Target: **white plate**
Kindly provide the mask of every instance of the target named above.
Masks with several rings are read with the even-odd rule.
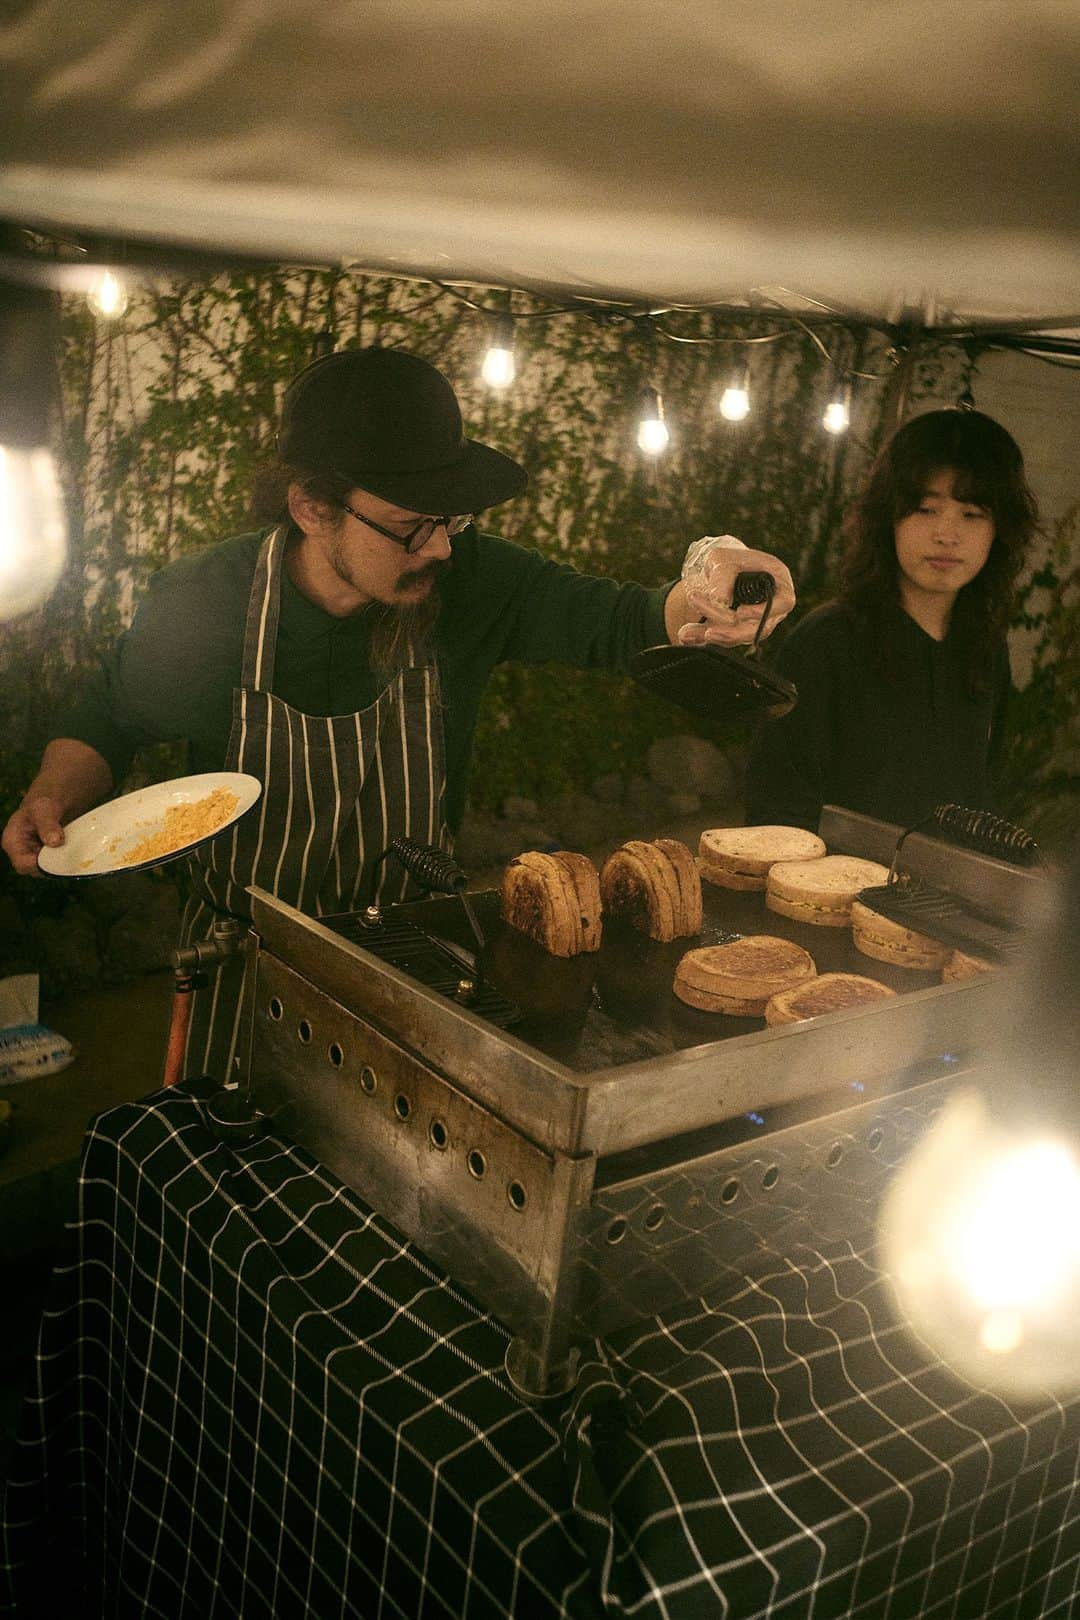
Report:
[[[262,784],[252,775],[234,772],[211,772],[155,784],[109,801],[66,825],[63,845],[41,849],[38,865],[44,873],[67,878],[82,878],[112,873],[140,871],[176,859],[215,837],[249,810],[262,794]],[[235,811],[212,833],[145,862],[124,863],[124,853],[163,830],[165,815],[169,808],[201,800],[220,787],[237,795]]]

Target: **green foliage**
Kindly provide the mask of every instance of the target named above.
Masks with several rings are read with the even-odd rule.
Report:
[[[1032,833],[1050,853],[1063,857],[1075,850],[1080,839],[1080,543],[1080,502],[1068,510],[1050,538],[1047,558],[1020,590],[1015,624],[1036,633],[1029,681],[1014,695],[1008,721],[1002,812]]]
[[[539,319],[544,304],[516,294],[518,381],[505,396],[484,389],[479,378],[484,325],[459,299],[423,283],[322,271],[276,275],[254,272],[145,290],[116,327],[94,321],[81,300],[65,303],[58,387],[64,406],[58,435],[73,530],[71,566],[44,612],[0,630],[5,745],[0,762],[0,815],[7,816],[32,774],[59,712],[127,621],[152,569],[248,526],[251,476],[271,448],[284,385],[311,357],[314,334],[331,329],[338,344],[403,344],[444,368],[459,390],[470,431],[518,457],[531,472],[527,494],[491,515],[491,528],[582,568],[655,585],[677,575],[687,544],[701,534],[729,532],[785,556],[797,576],[804,608],[825,596],[838,551],[840,513],[891,422],[890,364],[884,338],[831,335],[846,364],[881,379],[857,385],[852,434],[833,440],[819,428],[833,373],[816,345],[799,332],[749,348],[754,411],[742,425],[725,423],[715,407],[747,332],[736,316],[672,311],[663,322],[682,342],[665,339],[645,322],[596,322],[578,313]],[[490,810],[512,791],[541,799],[611,771],[639,772],[650,740],[673,730],[695,729],[723,743],[725,735],[647,697],[625,679],[556,669],[505,669],[491,682],[476,737],[473,802]],[[1074,767],[1075,692],[1064,672],[1076,649],[1076,577],[1065,575],[1068,535],[1021,603],[1041,634],[1032,686],[1024,695],[1009,752],[1014,804],[1059,791]],[[638,397],[646,380],[663,392],[673,443],[660,463],[646,463],[635,444]],[[946,396],[963,369],[963,355],[940,347],[921,357],[908,401]],[[174,750],[139,764],[143,775],[183,769]]]

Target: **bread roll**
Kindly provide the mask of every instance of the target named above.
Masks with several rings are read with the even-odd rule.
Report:
[[[513,927],[529,936],[553,956],[566,957],[599,950],[601,935],[601,907],[598,876],[592,863],[584,855],[563,851],[548,853],[529,851],[510,862],[504,872],[501,891],[501,915]]]

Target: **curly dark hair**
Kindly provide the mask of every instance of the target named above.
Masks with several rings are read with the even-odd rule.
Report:
[[[255,470],[249,505],[250,519],[261,525],[292,524],[288,504],[289,487],[296,484],[306,494],[334,511],[340,524],[344,522],[343,502],[355,487],[355,481],[331,471],[313,469],[275,459],[265,462]],[[370,650],[371,665],[376,672],[389,678],[405,665],[409,648],[430,654],[440,599],[437,591],[432,591],[424,601],[404,608],[374,603]]]
[[[917,508],[933,475],[951,469],[956,498],[986,507],[994,519],[995,536],[986,562],[977,576],[959,591],[951,624],[966,645],[969,689],[974,693],[987,690],[993,660],[1010,623],[1016,581],[1039,520],[1036,499],[1027,482],[1020,448],[1005,428],[984,413],[957,409],[938,409],[914,417],[897,430],[872,464],[862,491],[847,513],[844,527],[848,545],[841,567],[840,599],[864,628],[872,631],[877,655],[883,664],[889,661],[891,609],[901,600],[894,525]]]

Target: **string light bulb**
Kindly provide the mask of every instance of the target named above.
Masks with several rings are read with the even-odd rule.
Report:
[[[825,430],[834,435],[839,435],[847,431],[850,425],[851,385],[849,380],[836,390],[826,407],[822,420]]]
[[[493,318],[490,340],[481,368],[481,376],[486,385],[495,389],[504,389],[513,382],[516,374],[513,321],[510,313],[500,313]]]
[[[749,377],[749,366],[744,362],[735,372],[720,398],[719,411],[724,419],[733,422],[743,421],[750,414]]]
[[[67,525],[55,459],[48,448],[0,445],[0,620],[8,620],[41,608],[55,587],[63,570],[67,553]]]
[[[110,269],[105,269],[97,277],[87,294],[87,302],[95,314],[106,320],[114,320],[123,315],[129,305],[129,293],[123,280]]]
[[[67,525],[56,464],[49,445],[50,382],[56,337],[55,309],[52,295],[37,289],[0,284],[0,621],[12,619],[41,607],[57,584],[67,556]]]
[[[664,418],[663,402],[659,391],[649,385],[641,393],[641,414],[637,431],[637,444],[644,454],[655,456],[661,454],[669,444],[670,434]]]

